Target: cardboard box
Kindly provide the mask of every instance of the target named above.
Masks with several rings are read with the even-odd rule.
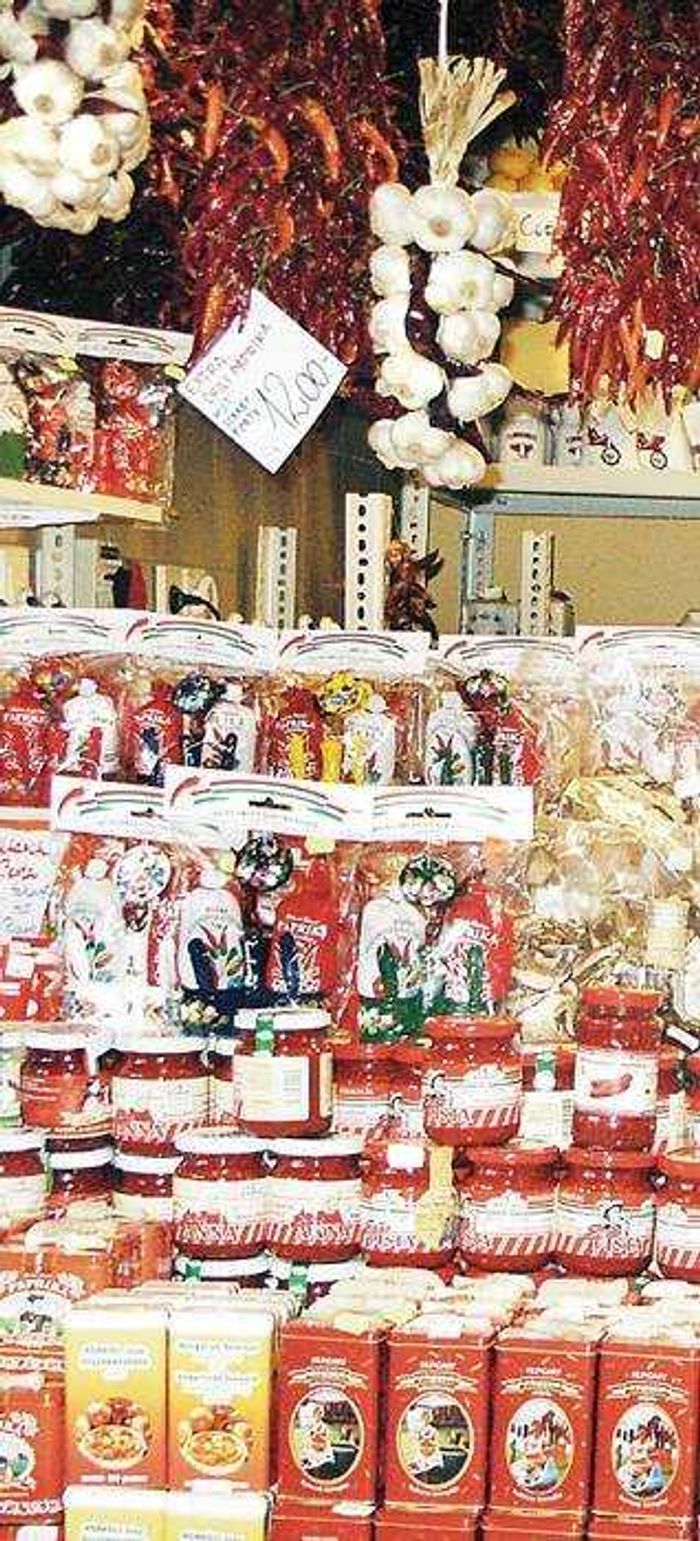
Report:
[[[463,1513],[453,1509],[397,1508],[382,1510],[377,1517],[374,1534],[377,1541],[402,1541],[406,1537],[411,1537],[415,1541],[428,1541],[432,1534],[441,1541],[452,1541],[455,1537],[463,1541],[475,1541],[479,1534],[477,1513]]]
[[[166,1317],[163,1311],[134,1302],[102,1306],[78,1305],[69,1313],[65,1327],[66,1379],[66,1479],[68,1484],[135,1486],[163,1489],[166,1484]]]
[[[456,1338],[460,1320],[456,1315],[441,1330],[441,1318],[437,1317],[432,1331],[427,1318],[422,1332],[396,1328],[389,1337],[384,1462],[384,1502],[387,1507],[421,1504],[479,1511],[485,1503],[488,1456],[488,1420],[491,1352],[490,1338],[464,1328]]]
[[[0,1345],[0,1525],[21,1527],[61,1519],[63,1500],[64,1377],[61,1356],[48,1349]]]
[[[271,1482],[270,1434],[275,1320],[273,1312],[264,1310],[264,1295],[257,1311],[238,1310],[235,1304],[177,1310],[170,1313],[168,1389],[169,1401],[169,1438],[168,1487],[175,1489],[201,1488],[203,1481],[216,1482],[219,1489],[267,1490]]]
[[[283,1498],[275,1505],[269,1541],[371,1541],[375,1534],[371,1506],[340,1502],[335,1505],[310,1501],[287,1500]]]
[[[165,1497],[165,1541],[265,1541],[269,1504],[267,1494],[241,1493],[220,1494],[200,1491],[195,1493],[168,1493]]]
[[[289,1323],[282,1331],[279,1379],[278,1472],[280,1493],[285,1497],[374,1505],[378,1489],[379,1389],[383,1333],[373,1326],[362,1332],[349,1332],[324,1321],[301,1320]]]
[[[68,1488],[65,1495],[65,1541],[165,1541],[165,1506],[167,1495],[162,1491],[130,1491],[87,1486]]]
[[[628,1342],[611,1333],[601,1347],[597,1407],[597,1428],[592,1507],[595,1516],[636,1516],[660,1526],[667,1521],[689,1522],[696,1512],[698,1439],[700,1406],[700,1347],[688,1343],[687,1331],[668,1329],[664,1341],[646,1343],[643,1337]]]

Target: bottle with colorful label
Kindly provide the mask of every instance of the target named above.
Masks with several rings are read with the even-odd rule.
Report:
[[[243,702],[243,687],[236,683],[229,683],[224,688],[223,693],[211,708],[206,718],[201,759],[201,767],[250,773],[255,769],[256,739],[256,715],[254,709]]]

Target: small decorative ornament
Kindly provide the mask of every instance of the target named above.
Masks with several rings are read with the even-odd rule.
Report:
[[[484,254],[503,251],[513,238],[514,220],[511,199],[495,189],[483,189],[472,196],[458,184],[460,167],[470,142],[515,101],[513,93],[500,89],[506,73],[484,59],[450,58],[448,51],[449,0],[439,0],[439,59],[420,61],[420,108],[431,181],[413,192],[399,183],[384,183],[374,190],[370,204],[370,224],[380,244],[369,262],[371,282],[376,298],[368,325],[375,352],[381,359],[376,386],[377,395],[394,399],[406,415],[387,414],[369,428],[369,445],[385,467],[415,472],[428,487],[460,489],[478,482],[485,472],[485,460],[464,425],[475,424],[504,401],[513,381],[503,366],[487,363],[498,342],[500,327],[497,312],[511,302],[514,283]],[[418,333],[435,344],[430,357],[421,351]],[[417,290],[416,275],[421,274],[422,293]]]

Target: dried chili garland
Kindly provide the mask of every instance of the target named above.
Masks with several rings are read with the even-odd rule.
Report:
[[[700,8],[683,0],[568,0],[566,7],[566,71],[562,96],[552,110],[546,141],[548,158],[568,160],[572,169],[563,193],[558,239],[566,266],[556,291],[554,309],[571,349],[571,389],[581,400],[593,400],[603,388],[634,403],[651,387],[660,388],[668,402],[674,387],[698,388],[700,377]]]

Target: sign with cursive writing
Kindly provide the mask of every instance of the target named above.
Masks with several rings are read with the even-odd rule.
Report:
[[[253,290],[249,310],[243,323],[233,323],[192,367],[179,387],[180,394],[269,472],[278,471],[315,423],[337,390],[347,370],[340,360],[258,290]]]

